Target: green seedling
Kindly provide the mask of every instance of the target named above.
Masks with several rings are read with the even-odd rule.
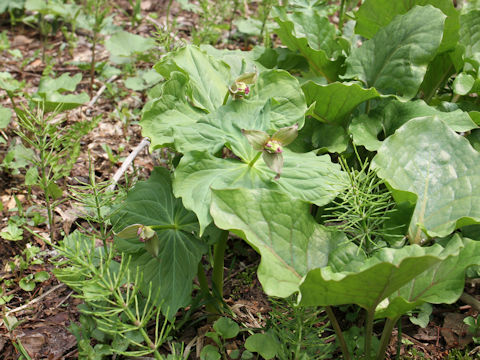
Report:
[[[40,283],[45,281],[49,279],[50,275],[45,271],[41,271],[34,274],[30,274],[24,277],[19,281],[19,287],[25,291],[29,292],[34,290],[36,286],[36,283]]]
[[[203,360],[211,360],[228,359],[225,346],[227,340],[234,338],[239,334],[240,330],[238,324],[229,318],[225,317],[222,317],[214,322],[213,326],[214,332],[208,332],[204,335],[214,341],[215,345],[207,345],[203,347],[200,354],[200,358]],[[240,354],[237,350],[234,354],[230,353],[229,357],[233,359],[238,359]]]

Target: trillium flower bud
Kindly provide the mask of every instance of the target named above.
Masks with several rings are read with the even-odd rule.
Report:
[[[130,239],[137,238],[141,242],[145,242],[145,248],[152,256],[157,257],[159,253],[160,249],[160,241],[156,232],[150,226],[146,226],[141,224],[133,224],[123,229],[123,230],[116,234],[116,236],[122,239]]]
[[[240,75],[230,87],[229,85],[229,91],[231,95],[232,95],[234,99],[238,99],[249,94],[250,92],[250,88],[248,85],[255,83],[257,76],[257,72],[250,72],[252,73],[247,73]]]
[[[298,124],[294,124],[294,125],[280,129],[270,137],[266,132],[258,130],[246,130],[242,129],[242,132],[255,150],[262,152],[262,157],[268,167],[277,173],[275,179],[279,179],[283,166],[283,146],[286,146],[293,142],[298,135]]]
[[[265,145],[264,150],[272,154],[279,154],[283,152],[282,146],[281,145],[278,141],[274,140],[269,140]]]

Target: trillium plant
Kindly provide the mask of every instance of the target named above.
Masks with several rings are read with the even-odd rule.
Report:
[[[256,80],[257,76],[257,72],[250,72],[241,75],[237,78],[233,84],[229,86],[229,91],[234,99],[239,99],[243,97],[248,95],[250,91],[249,85],[254,84]]]
[[[283,147],[288,145],[294,141],[298,134],[298,124],[295,124],[289,127],[282,128],[277,131],[270,137],[266,132],[258,130],[246,130],[242,129],[242,132],[246,137],[254,150],[259,151],[258,155],[251,161],[253,161],[252,165],[259,158],[260,154],[268,167],[272,170],[277,173],[276,180],[280,177],[283,165]]]
[[[328,21],[328,10],[316,1],[288,1],[288,5],[274,7],[275,32],[284,45],[277,49],[257,47],[248,52],[189,46],[169,53],[153,68],[166,80],[150,92],[151,97],[143,109],[141,123],[143,135],[151,139],[151,149],[167,148],[178,155],[179,160],[172,169],[157,168],[148,180],[137,184],[112,219],[118,247],[131,257],[131,270],[142,272],[144,292],[154,282],[162,312],[171,314],[192,303],[193,280],[196,276],[210,311],[221,311],[223,260],[227,239],[247,242],[262,256],[257,275],[267,295],[284,298],[296,294],[298,306],[323,306],[328,314],[344,359],[383,359],[392,331],[401,316],[425,304],[454,303],[463,293],[466,272],[476,275],[469,267],[480,264],[480,182],[478,176],[480,169],[480,108],[478,93],[480,86],[480,10],[473,5],[456,9],[451,1],[405,1],[365,0],[350,20],[341,19],[339,28]],[[351,303],[365,310],[364,346],[350,350],[333,307]],[[374,334],[373,322],[384,319],[383,333]],[[201,258],[212,249],[211,264],[205,264]],[[212,283],[209,287],[205,272],[212,267]],[[378,334],[380,342],[371,341]]]

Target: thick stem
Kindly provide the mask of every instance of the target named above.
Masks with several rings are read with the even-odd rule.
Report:
[[[333,310],[330,306],[326,306],[325,309],[330,322],[332,325],[337,336],[344,359],[345,360],[351,360],[350,356],[346,342],[338,322],[334,314]]]
[[[199,282],[201,293],[202,291],[203,296],[208,302],[206,305],[206,309],[208,313],[217,313],[216,309],[214,305],[210,303],[212,297],[209,288],[208,281],[206,276],[201,262],[199,262],[197,270],[197,277]]]
[[[224,269],[224,258],[229,232],[226,230],[222,232],[218,241],[214,247],[214,260],[212,278],[212,287],[216,290],[221,299],[223,296],[223,291]]]
[[[397,349],[396,360],[400,360],[401,343],[402,337],[401,316],[398,321],[397,328]]]
[[[385,353],[395,324],[396,324],[399,319],[399,317],[397,317],[393,319],[387,319],[382,334],[380,342],[380,346],[376,357],[376,360],[383,360],[385,357]]]
[[[346,1],[345,0],[341,0],[341,2],[339,14],[339,23],[338,27],[341,32],[343,29],[344,19],[345,9],[345,5]]]
[[[373,324],[375,308],[367,311],[367,316],[365,326],[365,358],[370,360],[371,356],[371,347],[373,332]]]
[[[258,152],[257,154],[251,162],[250,160],[249,167],[253,167],[253,166],[262,154],[262,152]]]
[[[230,91],[227,91],[223,101],[223,104],[221,105],[226,105],[230,96]]]

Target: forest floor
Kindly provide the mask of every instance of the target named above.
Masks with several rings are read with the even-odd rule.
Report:
[[[0,238],[0,286],[4,291],[0,295],[10,299],[5,303],[0,302],[0,359],[17,359],[20,355],[14,345],[18,339],[33,359],[72,359],[78,356],[76,337],[68,330],[71,324],[79,319],[78,305],[82,302],[71,289],[58,281],[52,273],[51,259],[56,253],[40,238],[24,231],[23,241],[8,241]],[[55,238],[60,239],[82,225],[78,205],[69,197],[66,188],[88,179],[90,158],[93,163],[95,175],[100,182],[110,180],[128,155],[143,140],[138,122],[146,97],[145,92],[136,92],[125,87],[122,77],[116,77],[93,105],[78,108],[68,113],[68,123],[101,118],[97,126],[82,139],[81,152],[70,175],[57,183],[64,191],[64,199],[55,212]],[[9,25],[7,13],[0,16],[0,32],[5,32],[12,50],[19,50],[22,57],[16,57],[6,51],[0,52],[0,70],[11,74],[15,79],[26,83],[26,91],[34,93],[47,66],[53,75],[82,73],[83,78],[77,91],[89,91],[90,78],[88,70],[82,70],[74,63],[90,61],[91,51],[90,38],[81,32],[77,34],[77,46],[70,52],[64,36],[60,31],[48,36],[45,57],[47,61],[42,60],[42,40],[38,30],[21,24]],[[402,325],[402,356],[406,359],[446,359],[450,349],[474,348],[463,319],[478,314],[468,305],[459,302],[452,305],[434,306],[430,322],[425,329],[414,325],[405,316]],[[228,247],[237,251],[227,251],[224,298],[241,323],[250,329],[264,326],[272,305],[255,276],[260,257],[245,244],[231,240]],[[3,204],[0,221],[0,230],[5,228],[10,217],[19,216],[30,208],[45,215],[43,195],[39,189],[25,186],[25,170],[15,173],[1,169],[0,174],[0,199]],[[190,30],[199,18],[182,9],[174,2],[170,16],[176,20],[176,41],[190,42]],[[134,160],[134,168],[128,171],[132,179],[146,179],[157,161],[144,149]],[[153,38],[157,30],[153,21],[143,21],[140,25],[132,27],[126,15],[118,12],[114,20],[128,32]],[[154,20],[159,24],[165,23],[166,2],[142,1],[142,17],[146,20],[153,12],[159,16]],[[20,278],[44,270],[51,276],[31,291],[24,291],[19,285]],[[2,132],[7,142],[0,145],[0,164],[4,159],[9,149],[20,140],[16,133],[15,120]],[[178,340],[187,343],[196,336],[203,334],[210,329],[210,324],[196,328],[182,329],[182,334],[178,334]],[[18,267],[31,246],[41,249],[35,261],[19,271]],[[224,39],[222,47],[245,49],[245,41]],[[395,329],[389,350],[389,358],[396,359],[397,345],[397,331]],[[108,61],[109,54],[100,43],[97,49],[97,61]],[[30,228],[34,232],[48,238],[48,227],[44,223]],[[13,108],[7,95],[0,91],[0,104],[7,108]],[[471,282],[465,290],[473,295],[480,295],[480,289]],[[119,8],[130,9],[129,1],[116,1]],[[149,70],[154,63],[142,62],[135,66]],[[105,83],[96,80],[93,97]],[[8,326],[5,319],[16,320],[15,326]],[[480,352],[476,353],[474,349],[471,353],[472,358],[480,358]]]

